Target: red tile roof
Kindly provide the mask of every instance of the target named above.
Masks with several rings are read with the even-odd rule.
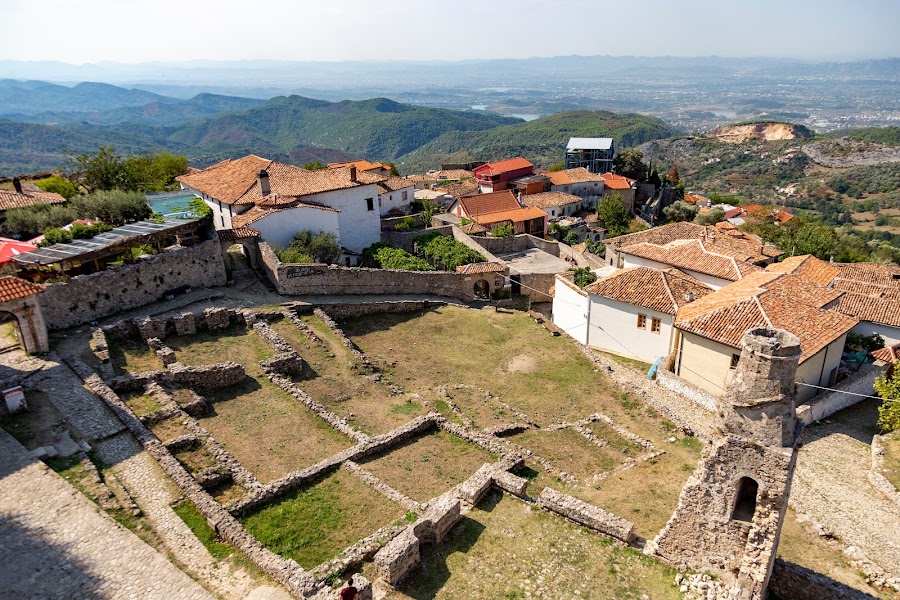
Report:
[[[521,169],[533,168],[533,164],[527,160],[521,157],[509,159],[496,162],[488,163],[475,169],[475,173],[487,172],[495,175]]]
[[[540,193],[523,195],[521,199],[523,204],[530,206],[541,208],[556,207],[576,203],[580,203],[584,200],[581,197],[561,192],[544,192]]]
[[[709,199],[700,195],[691,195],[685,194],[684,198],[685,202],[692,203],[692,204],[709,202]]]
[[[642,243],[619,248],[619,252],[665,264],[730,281],[736,281],[742,278],[745,274],[760,270],[758,266],[706,248],[703,242],[696,240],[677,240],[664,245]]]
[[[778,273],[789,273],[817,283],[824,286],[829,285],[840,273],[840,269],[831,263],[823,261],[811,255],[802,255],[787,258],[779,263],[774,263],[766,267],[766,271]]]
[[[504,264],[496,262],[483,262],[479,263],[472,263],[465,265],[459,266],[456,268],[456,272],[466,275],[486,273],[497,272],[501,272],[505,271],[507,267]]]
[[[345,167],[356,166],[358,170],[363,171],[390,169],[390,167],[379,162],[372,162],[362,159],[361,160],[330,163],[326,167],[330,169]]]
[[[900,266],[889,264],[867,263],[834,263],[834,266],[838,268],[840,277],[842,278],[876,284],[900,287]]]
[[[251,186],[256,184],[258,174],[261,169],[265,169],[271,165],[272,161],[253,155],[249,155],[238,159],[227,159],[200,171],[177,177],[176,180],[210,197],[228,204],[234,204]]]
[[[587,292],[665,313],[674,315],[680,307],[713,292],[713,289],[694,278],[674,268],[659,270],[646,267],[635,267],[622,270],[594,282],[583,288]]]
[[[307,208],[331,212],[340,212],[340,210],[319,204],[299,202],[295,198],[292,202],[276,205],[267,206],[262,203],[251,208],[245,212],[232,217],[231,221],[233,229],[240,229],[245,227],[268,216],[286,209]]]
[[[548,217],[547,213],[541,209],[536,207],[526,207],[516,209],[480,215],[472,219],[482,225],[488,225],[502,223],[508,221],[515,223],[539,218],[544,219]]]
[[[508,190],[483,194],[477,194],[466,196],[462,196],[458,200],[466,216],[471,219],[475,220],[477,216],[486,214],[519,209],[521,206],[512,191]]]
[[[636,180],[612,173],[603,173],[601,176],[605,183],[605,188],[616,189],[631,189],[632,184],[636,183]]]
[[[870,355],[877,360],[883,361],[887,363],[894,363],[900,360],[900,343],[896,344],[879,349],[870,353]]]
[[[62,196],[58,194],[50,192],[35,192],[31,191],[20,193],[13,190],[5,190],[0,190],[0,211],[4,211],[12,209],[42,204],[58,204],[65,203],[66,199]]]
[[[597,174],[592,173],[586,168],[581,167],[577,168],[553,172],[545,171],[540,172],[547,176],[553,185],[564,185],[576,183],[591,182],[595,181],[599,182],[604,180],[602,176]]]
[[[847,291],[839,300],[836,309],[844,314],[852,316],[860,320],[872,322],[894,327],[900,327],[900,300],[887,297],[876,297]]]
[[[248,238],[259,237],[260,235],[259,231],[250,227],[241,227],[233,229],[216,231],[219,241],[235,241]]]
[[[773,245],[763,243],[758,236],[734,230],[730,223],[726,226],[732,231],[722,230],[719,225],[706,227],[688,222],[677,222],[650,229],[605,240],[605,244],[615,250],[627,246],[644,242],[659,245],[663,245],[680,240],[702,240],[707,249],[739,260],[756,264],[764,264],[774,257],[780,256],[784,253]]]
[[[33,295],[44,291],[45,287],[14,276],[4,276],[0,278],[0,302],[5,302]]]

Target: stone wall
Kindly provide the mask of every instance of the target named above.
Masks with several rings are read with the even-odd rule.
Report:
[[[883,436],[875,435],[872,440],[871,449],[872,461],[870,469],[867,476],[871,484],[889,499],[900,507],[900,492],[887,478],[883,473],[884,467],[884,447]]]
[[[260,243],[260,251],[264,270],[281,295],[364,295],[413,294],[446,296],[472,302],[475,298],[473,285],[462,274],[445,271],[429,271],[421,272],[375,269],[317,264],[285,264],[280,262],[268,244]]]
[[[64,283],[49,284],[38,299],[48,327],[54,329],[70,327],[96,320],[122,311],[143,306],[160,300],[171,290],[185,286],[197,288],[223,285],[227,282],[224,263],[218,241],[208,241],[194,246],[175,249],[137,262],[133,265],[117,268],[112,267],[94,274],[77,276]]]
[[[530,273],[530,274],[520,274],[520,282],[522,286],[521,293],[530,297],[532,302],[549,302],[553,299],[556,281],[556,274],[552,273]]]
[[[447,302],[426,300],[422,301],[411,300],[407,301],[386,301],[344,304],[319,304],[315,305],[336,319],[356,318],[379,313],[412,313],[447,305]]]
[[[874,381],[883,371],[887,365],[881,366],[873,364],[868,364],[842,382],[831,387],[841,391],[822,392],[804,404],[797,407],[797,418],[807,425],[819,420],[826,418],[843,409],[862,401],[863,397],[855,394],[874,395]]]
[[[505,254],[524,251],[532,248],[536,248],[558,257],[560,256],[560,243],[553,241],[544,240],[528,234],[521,234],[511,238],[497,238],[483,237],[475,238],[474,241],[483,249],[493,254]]]
[[[605,534],[616,538],[628,544],[634,539],[634,525],[629,521],[571,496],[559,492],[549,487],[545,487],[539,496],[538,502],[540,506],[550,511],[565,517],[575,522]]]

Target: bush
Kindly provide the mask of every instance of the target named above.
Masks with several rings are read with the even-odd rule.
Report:
[[[852,347],[859,346],[868,352],[872,352],[885,347],[885,342],[883,337],[878,334],[876,334],[865,336],[851,332],[847,334],[846,345]]]
[[[413,229],[415,222],[412,216],[408,216],[403,218],[400,222],[395,225],[394,229],[398,231],[409,231]]]
[[[877,394],[883,398],[882,404],[879,407],[879,416],[878,423],[882,430],[886,432],[900,430],[900,360],[894,366],[893,375],[889,378],[886,373],[883,374],[875,380],[874,387]]]
[[[689,203],[680,200],[675,202],[662,210],[666,218],[670,222],[675,222],[690,221],[694,220],[698,213],[697,207]]]
[[[15,236],[19,239],[29,239],[35,237],[45,230],[52,227],[61,227],[70,223],[77,218],[77,214],[73,208],[57,204],[58,205],[37,205],[9,210],[6,214],[6,219],[3,228],[8,235]]]
[[[621,194],[617,192],[613,192],[604,196],[597,206],[598,219],[603,226],[607,231],[607,237],[615,237],[623,234],[627,232],[632,217],[624,206],[624,202]]]
[[[435,232],[416,236],[413,241],[418,251],[423,253],[425,257],[431,260],[435,265],[451,271],[462,265],[484,261],[484,256],[450,237]]]
[[[283,263],[302,263],[317,262],[333,264],[339,259],[342,252],[335,235],[329,232],[321,232],[313,233],[308,230],[302,230],[297,232],[288,247],[273,246],[277,256]]]
[[[491,231],[491,236],[497,238],[511,238],[515,237],[515,230],[512,224],[504,224],[494,227]]]
[[[581,236],[577,232],[573,231],[569,231],[565,236],[562,241],[566,244],[570,246],[579,243]]]
[[[100,233],[102,233],[112,230],[111,226],[103,222],[99,222],[89,225],[85,225],[77,223],[72,226],[69,231],[74,239],[85,239],[90,238]]]
[[[605,252],[606,248],[602,241],[593,241],[589,239],[586,242],[586,247],[587,251],[600,257],[605,257]]]
[[[146,219],[152,214],[152,210],[147,202],[145,195],[139,192],[127,192],[115,190],[113,191],[100,191],[85,195],[78,196],[72,199],[71,205],[80,218],[98,220],[118,226],[130,222]]]
[[[700,225],[713,225],[724,220],[725,213],[723,209],[719,208],[713,208],[705,212],[699,212],[695,218],[694,222]]]
[[[52,175],[52,176],[35,181],[35,185],[42,190],[59,194],[68,200],[78,194],[77,189],[73,182],[66,178],[59,175]]]
[[[49,246],[55,244],[71,242],[73,238],[73,234],[69,231],[59,228],[48,228],[43,232],[44,238],[38,244],[39,247]]]
[[[580,289],[596,281],[598,276],[586,267],[580,267],[578,268],[570,268],[569,271],[574,273],[574,282]]]
[[[428,262],[401,249],[389,247],[382,247],[375,252],[374,259],[380,268],[389,269],[411,271],[430,271],[435,270]]]

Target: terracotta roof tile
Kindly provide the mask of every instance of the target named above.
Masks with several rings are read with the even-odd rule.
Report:
[[[840,270],[833,264],[823,261],[811,255],[801,255],[787,258],[781,262],[772,264],[767,266],[766,270],[770,272],[783,273],[789,273],[817,283],[821,285],[828,285],[840,274]]]
[[[636,267],[622,270],[594,282],[583,288],[587,292],[673,315],[683,306],[713,292],[713,289],[694,278],[674,268],[659,270],[646,267]]]
[[[466,196],[478,191],[480,187],[477,181],[473,179],[467,179],[458,183],[449,185],[446,189],[447,193],[456,197]]]
[[[459,266],[456,268],[456,272],[466,275],[505,271],[507,267],[504,264],[496,262],[482,262],[480,263],[472,263],[465,265]]]
[[[580,183],[598,181],[596,182],[604,181],[603,176],[592,173],[586,168],[581,167],[577,168],[551,172],[541,172],[546,175],[554,185],[564,185],[576,183]]]
[[[879,349],[870,353],[870,355],[877,360],[883,361],[887,363],[894,363],[900,360],[900,343],[896,344]]]
[[[839,271],[839,276],[842,278],[876,284],[892,286],[900,289],[900,266],[891,264],[865,263],[834,263],[834,265]]]
[[[685,194],[684,201],[692,204],[709,202],[709,199],[700,195],[691,195]]]
[[[758,266],[737,259],[731,256],[709,250],[700,240],[677,240],[664,245],[641,243],[619,248],[620,252],[661,263],[731,281],[736,281],[746,274],[760,270]]]
[[[542,192],[542,193],[522,195],[521,202],[527,206],[532,206],[540,208],[556,207],[576,203],[580,203],[584,200],[581,197],[561,192]]]
[[[45,287],[14,276],[4,276],[0,278],[0,302],[4,302],[21,298],[36,294],[44,291]]]
[[[259,237],[260,235],[259,231],[250,227],[240,227],[235,229],[221,230],[217,231],[217,236],[220,241],[235,241],[248,238]]]
[[[736,232],[737,235],[731,235],[717,226],[704,226],[688,222],[677,222],[650,229],[605,240],[606,245],[615,249],[644,242],[659,245],[663,245],[680,240],[702,240],[707,249],[739,260],[756,264],[765,263],[774,257],[780,256],[783,252],[772,245],[764,244],[758,236],[742,232]]]
[[[475,169],[475,173],[484,172],[490,173],[494,175],[525,168],[533,168],[533,164],[527,160],[521,157],[518,157],[485,164]]]
[[[391,168],[379,162],[372,162],[362,159],[360,160],[332,163],[328,163],[327,168],[331,169],[345,167],[356,166],[359,171],[365,171],[387,169]]]
[[[427,173],[407,175],[407,178],[413,181],[448,181],[468,179],[474,177],[474,172],[462,169],[447,169],[445,170],[439,170]]]
[[[33,192],[19,193],[13,190],[0,190],[0,211],[42,204],[58,204],[65,203],[66,199],[62,196],[58,194],[50,192]]]
[[[483,214],[472,219],[484,226],[509,221],[515,223],[540,218],[544,219],[548,216],[546,212],[539,208],[535,207],[524,207],[505,211]]]
[[[293,199],[293,201],[277,205],[266,206],[262,204],[254,206],[245,212],[232,217],[231,221],[233,229],[241,229],[261,219],[270,215],[287,209],[304,208],[308,208],[331,212],[340,212],[340,210],[322,205],[311,203],[306,203]]]
[[[605,187],[611,189],[631,189],[632,185],[637,181],[626,177],[612,173],[603,173],[601,176],[605,183]]]
[[[249,155],[238,159],[228,159],[198,172],[177,177],[176,180],[193,189],[228,204],[234,204],[251,186],[256,184],[258,174],[261,169],[265,169],[271,165],[272,161],[253,155]]]
[[[894,327],[900,327],[900,299],[888,297],[877,297],[851,292],[845,292],[838,302],[836,309],[842,313],[862,320]]]
[[[378,182],[377,185],[383,194],[401,190],[408,187],[414,187],[415,182],[409,179],[400,177],[389,177],[384,181]]]
[[[832,310],[826,310],[805,304],[787,296],[759,287],[748,281],[742,281],[723,288],[688,305],[677,314],[676,326],[680,329],[718,342],[734,348],[740,348],[743,335],[749,329],[757,327],[772,327],[788,330],[801,340],[801,363],[813,356],[823,348],[853,328],[859,322]]]
[[[505,190],[504,191],[482,194],[463,196],[458,199],[466,216],[474,221],[477,216],[504,211],[516,210],[522,207],[511,190]]]

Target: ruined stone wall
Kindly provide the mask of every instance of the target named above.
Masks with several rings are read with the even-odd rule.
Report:
[[[575,522],[619,539],[626,543],[630,543],[634,537],[634,525],[629,521],[575,498],[546,487],[542,491],[538,499],[540,506],[550,511],[563,516]]]
[[[51,329],[65,328],[96,320],[122,311],[139,307],[158,301],[170,290],[184,286],[197,288],[218,286],[226,284],[225,266],[218,241],[208,241],[198,245],[172,250],[124,267],[112,268],[93,274],[74,277],[67,282],[50,284],[38,298],[47,326]]]
[[[500,238],[480,237],[473,240],[485,250],[493,254],[504,254],[524,251],[532,248],[536,248],[558,257],[560,256],[560,245],[558,242],[545,240],[526,234],[521,234],[511,238]]]
[[[459,273],[443,271],[430,271],[420,272],[347,267],[319,264],[282,264],[267,244],[261,242],[260,251],[264,270],[281,295],[346,295],[411,294],[436,295],[457,298],[464,301],[471,301],[475,299],[473,286]]]
[[[874,600],[873,596],[837,582],[826,576],[801,566],[778,558],[775,563],[769,586],[769,590],[773,592],[780,598],[787,600],[815,600],[832,599],[855,600]]]
[[[552,301],[555,291],[556,275],[552,273],[536,273],[532,274],[521,274],[520,281],[522,285],[521,294],[523,295],[530,296],[532,302],[548,302]]]
[[[318,307],[333,317],[339,319],[355,318],[380,313],[412,313],[447,305],[446,302],[425,300],[421,301],[391,301],[343,304],[317,304]]]

